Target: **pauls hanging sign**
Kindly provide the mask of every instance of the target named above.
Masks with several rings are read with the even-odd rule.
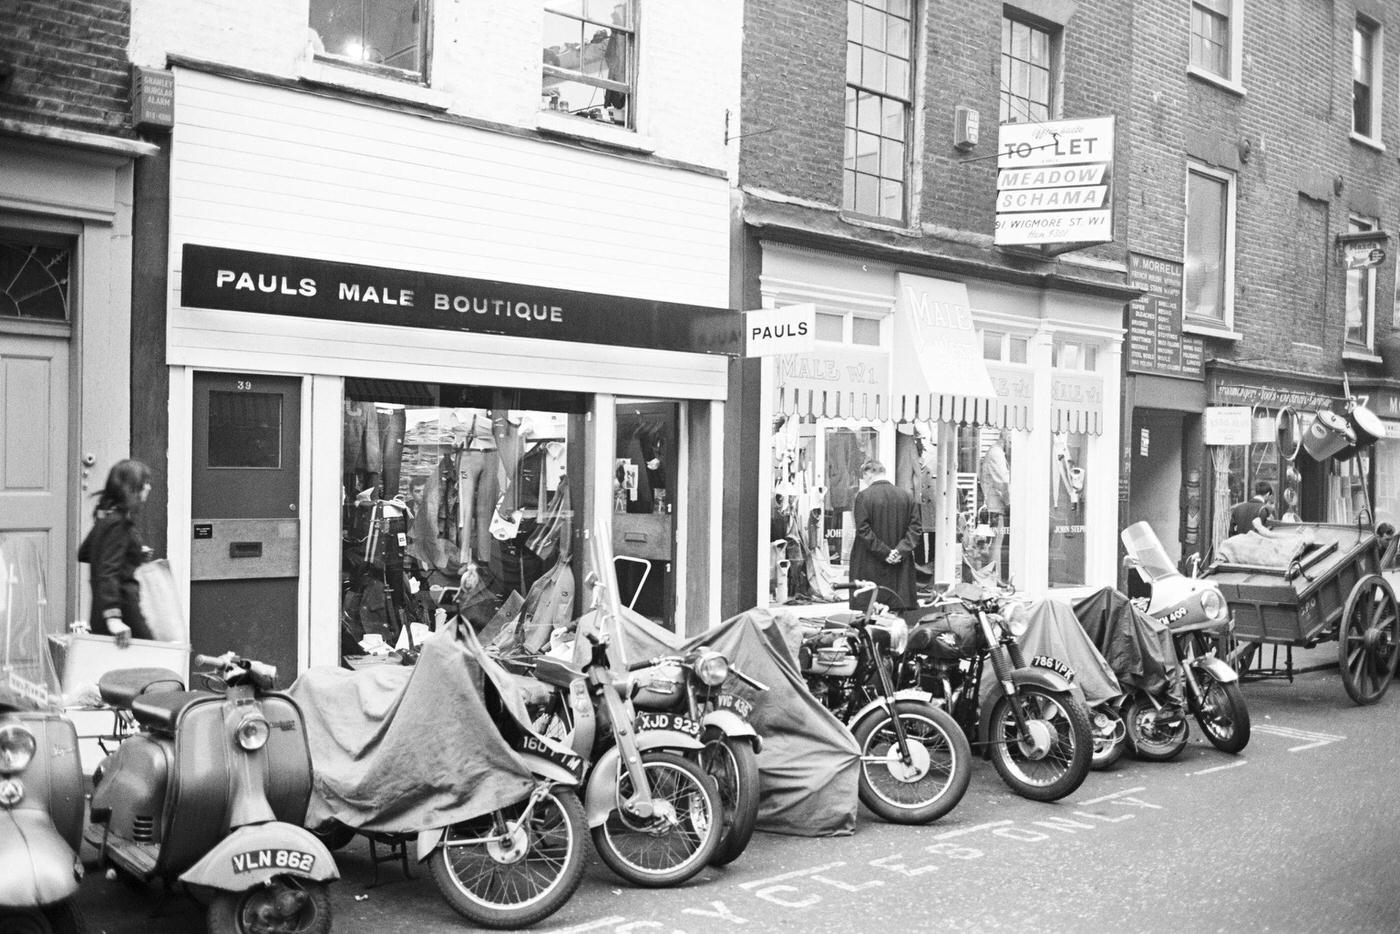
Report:
[[[1110,242],[1113,238],[1111,183],[1115,123],[1113,117],[1080,120],[1008,124],[1000,127],[996,216],[994,242],[999,245],[1026,245]]]
[[[728,309],[668,303],[625,296],[608,296],[541,286],[185,244],[182,255],[180,303],[186,308],[222,310],[423,328],[464,331],[639,348],[736,355],[742,348],[742,316]]]
[[[805,353],[815,348],[815,305],[811,303],[801,303],[773,309],[762,309],[745,313],[745,356],[752,357]]]

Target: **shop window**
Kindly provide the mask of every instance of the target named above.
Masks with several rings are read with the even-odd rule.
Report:
[[[1052,437],[1051,487],[1049,509],[1049,586],[1079,586],[1086,582],[1085,544],[1086,516],[1086,486],[1089,480],[1086,467],[1088,435],[1078,432],[1056,432]]]
[[[546,0],[544,6],[542,108],[635,129],[636,56],[638,39],[635,0]]]
[[[1347,269],[1346,274],[1345,311],[1345,344],[1355,349],[1370,350],[1373,344],[1376,290],[1376,269],[1372,267],[1364,269]],[[1348,233],[1360,233],[1377,229],[1375,219],[1352,216],[1348,223]]]
[[[1400,439],[1385,437],[1376,442],[1370,461],[1373,468],[1375,495],[1375,518],[1377,522],[1387,522],[1400,529]]]
[[[848,15],[844,159],[842,210],[871,218],[902,223],[906,220],[906,193],[911,155],[910,150],[914,44],[912,0],[847,0]]]
[[[69,318],[70,273],[72,254],[71,246],[60,240],[40,243],[28,236],[23,240],[0,239],[0,317],[59,322],[67,322]]]
[[[310,0],[309,21],[313,44],[318,57],[364,66],[381,72],[420,79],[427,73],[425,65],[429,19],[426,0]]]
[[[983,332],[983,353],[984,359],[1003,362],[1018,363],[1027,363],[1029,339],[1025,337],[989,330]]]
[[[1000,123],[1040,122],[1052,119],[1055,114],[1055,83],[1057,49],[1060,31],[1005,15],[1002,20],[1000,95]]]
[[[573,556],[576,511],[581,510],[582,432],[589,397],[577,394],[348,379],[343,410],[342,621],[343,651],[358,655],[366,636],[398,644],[411,623],[431,628],[438,620],[459,614],[491,640],[510,621],[518,619],[517,636],[536,648],[554,626],[576,616],[582,562]],[[412,626],[415,642],[425,629]]]
[[[1009,435],[997,428],[959,425],[956,430],[957,444],[957,545],[961,558],[961,576],[963,580],[992,584],[1010,579],[1010,553],[1012,532],[1010,496],[1011,447]]]
[[[1076,341],[1056,341],[1052,347],[1052,366],[1060,369],[1093,372],[1097,371],[1097,347],[1092,344]]]
[[[1193,164],[1188,169],[1186,245],[1183,306],[1186,319],[1227,329],[1231,324],[1234,206],[1234,176]]]
[[[1379,25],[1363,16],[1357,15],[1353,32],[1353,108],[1352,131],[1355,135],[1372,140],[1380,140],[1381,64],[1381,30]]]
[[[1237,83],[1240,77],[1238,63],[1240,58],[1242,30],[1241,25],[1243,0],[1193,0],[1191,7],[1191,37],[1190,66],[1198,73],[1233,83]]]

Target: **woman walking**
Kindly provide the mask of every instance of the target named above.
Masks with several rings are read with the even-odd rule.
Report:
[[[89,626],[91,633],[115,636],[119,646],[126,646],[132,637],[150,639],[151,631],[141,611],[139,585],[136,579],[136,568],[145,561],[147,552],[135,523],[135,516],[148,497],[151,487],[151,469],[141,461],[126,459],[112,466],[94,511],[94,526],[80,546],[77,558],[89,565],[92,600]]]

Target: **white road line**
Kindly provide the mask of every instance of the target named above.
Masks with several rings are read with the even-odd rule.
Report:
[[[1078,802],[1076,806],[1081,807],[1087,806],[1118,798],[1135,794],[1146,790],[1146,786],[1142,786],[1117,792],[1116,792],[1083,802]]]
[[[1247,760],[1239,759],[1230,763],[1188,773],[1187,776],[1201,775],[1236,768],[1247,764]]]
[[[618,925],[626,921],[625,916],[610,916],[555,931],[553,934],[581,934],[585,932]]]
[[[986,823],[967,828],[944,832],[936,835],[935,838],[941,840],[967,835],[989,829],[1005,826],[1014,823],[1010,819]]]
[[[844,865],[844,860],[809,868],[793,871],[765,879],[752,881],[740,884],[740,887],[746,890],[775,883],[794,878],[808,876]]]
[[[1347,736],[1306,731],[1293,728],[1267,725],[1253,725],[1253,732],[1275,735],[1288,739],[1298,739],[1308,741],[1300,745],[1292,747],[1286,751],[1293,752],[1313,748],[1345,740]]]

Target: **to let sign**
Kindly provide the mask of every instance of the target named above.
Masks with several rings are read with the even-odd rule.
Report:
[[[815,305],[811,303],[801,303],[774,309],[764,309],[747,312],[744,317],[745,323],[745,356],[754,357],[801,353],[812,350],[815,345]]]
[[[994,240],[997,245],[1023,245],[1108,242],[1112,240],[1111,180],[1114,145],[1114,117],[1078,120],[1004,125],[1000,128],[995,233]]]
[[[1251,444],[1252,435],[1251,408],[1244,406],[1208,406],[1205,411],[1204,434],[1204,443],[1208,445],[1237,446]]]

